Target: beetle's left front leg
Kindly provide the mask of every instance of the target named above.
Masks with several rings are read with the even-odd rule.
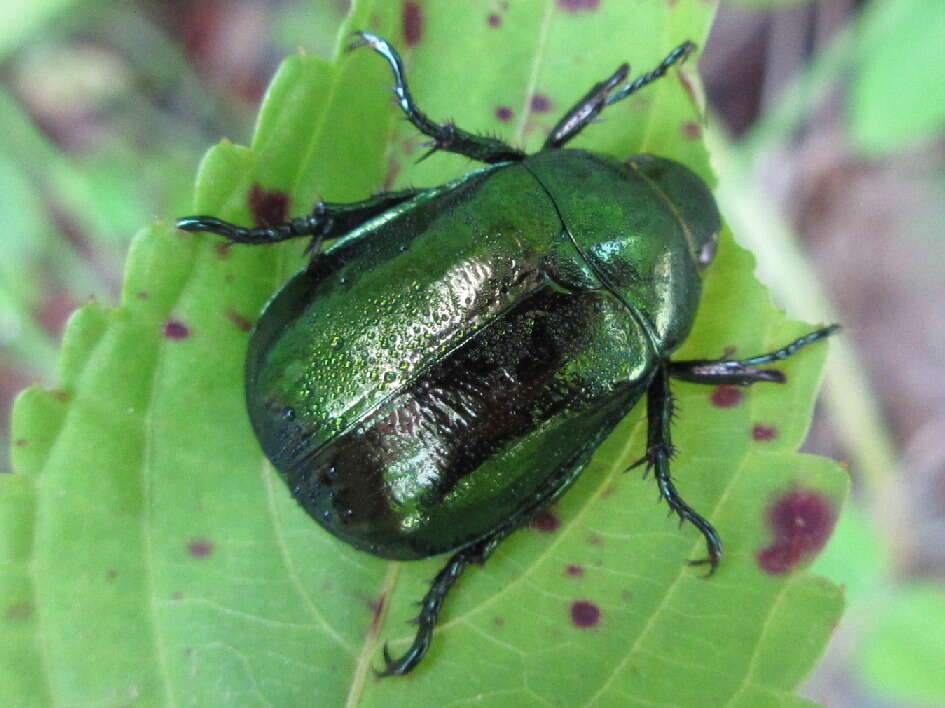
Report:
[[[711,523],[704,518],[688,505],[679,494],[671,478],[669,464],[675,451],[672,445],[670,429],[674,403],[669,387],[669,377],[668,362],[661,362],[647,392],[647,455],[630,468],[646,463],[648,469],[652,469],[662,497],[682,521],[689,521],[702,533],[707,545],[708,557],[700,560],[689,560],[690,565],[711,564],[710,574],[715,571],[723,552],[721,539]]]

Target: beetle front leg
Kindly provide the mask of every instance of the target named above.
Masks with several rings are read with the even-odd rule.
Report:
[[[520,161],[526,157],[524,153],[495,138],[473,135],[457,127],[451,123],[437,124],[418,108],[408,88],[403,65],[399,55],[389,42],[369,32],[360,31],[353,34],[359,38],[348,47],[348,52],[363,46],[368,46],[387,61],[391,68],[395,79],[394,93],[397,97],[399,105],[409,121],[422,133],[433,138],[432,149],[424,157],[437,150],[460,154],[485,163],[494,163],[508,161]]]
[[[672,446],[670,429],[674,406],[673,398],[669,388],[669,374],[667,364],[661,363],[647,391],[647,452],[644,458],[632,465],[629,469],[645,463],[648,469],[652,469],[659,488],[661,497],[666,500],[671,510],[679,516],[681,521],[690,521],[702,534],[707,544],[708,558],[689,561],[690,565],[711,564],[710,575],[714,572],[723,553],[722,541],[712,524],[690,507],[680,496],[671,478],[669,463],[676,451]]]
[[[350,203],[334,203],[318,202],[309,214],[271,227],[247,228],[206,215],[197,215],[179,218],[176,222],[176,227],[188,231],[205,231],[223,236],[232,242],[245,244],[264,245],[299,237],[311,236],[315,239],[311,250],[317,253],[321,242],[344,234],[380,214],[420,194],[423,190],[410,189],[396,192],[384,192],[362,201]]]
[[[834,324],[805,335],[777,350],[742,360],[711,360],[705,359],[668,362],[668,371],[670,376],[687,382],[714,385],[726,384],[747,385],[762,381],[777,383],[784,383],[786,379],[782,371],[753,368],[758,365],[767,364],[786,359],[794,354],[803,347],[832,335],[840,329],[840,325]]]

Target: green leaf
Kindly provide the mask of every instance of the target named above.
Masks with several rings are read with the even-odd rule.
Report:
[[[727,544],[727,557],[711,581],[684,562],[705,552],[694,528],[678,529],[657,505],[655,484],[623,469],[643,452],[643,409],[635,408],[552,514],[562,523],[551,533],[528,528],[511,537],[484,567],[470,570],[451,594],[430,654],[409,679],[374,680],[384,639],[400,652],[414,631],[406,622],[444,558],[394,564],[357,552],[328,536],[299,509],[257,448],[244,410],[242,372],[249,322],[301,260],[300,246],[225,249],[213,236],[183,234],[160,222],[138,234],[129,257],[120,307],[84,306],[70,322],[61,354],[61,390],[28,389],[16,404],[13,428],[15,474],[0,480],[0,672],[0,702],[6,705],[103,704],[439,705],[476,701],[491,705],[559,704],[806,705],[792,693],[816,660],[841,609],[840,590],[798,568],[781,575],[761,572],[758,554],[773,543],[768,517],[773,504],[792,500],[800,524],[811,504],[823,511],[822,537],[845,497],[846,477],[832,462],[796,454],[808,424],[825,348],[819,345],[784,363],[790,384],[748,389],[735,406],[717,407],[710,388],[679,384],[676,477],[687,500],[716,523]],[[705,42],[713,9],[705,3],[601,3],[595,9],[567,12],[550,0],[490,5],[436,1],[419,3],[422,28],[414,47],[402,37],[400,5],[357,2],[345,28],[365,28],[392,38],[403,48],[415,95],[432,117],[452,117],[467,130],[492,131],[533,150],[558,115],[625,58],[646,71],[684,39]],[[250,223],[250,202],[304,212],[317,196],[336,201],[362,198],[386,183],[434,184],[469,169],[469,161],[438,155],[415,167],[417,136],[390,107],[388,70],[377,56],[361,51],[330,64],[302,53],[286,60],[265,97],[251,149],[224,142],[210,150],[200,169],[194,211]],[[727,237],[706,282],[705,305],[681,356],[719,356],[732,344],[745,356],[779,346],[810,327],[786,321],[751,275],[754,260]],[[580,146],[622,155],[645,150],[681,159],[708,177],[707,157],[700,141],[695,61],[610,111],[580,137]],[[594,627],[576,627],[571,618],[575,602],[591,603],[600,611]],[[547,113],[530,111],[536,91],[553,106]],[[497,118],[499,106],[511,107],[512,121]],[[756,424],[771,434],[752,439]]]

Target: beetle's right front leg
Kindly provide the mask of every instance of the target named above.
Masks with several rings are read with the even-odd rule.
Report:
[[[690,507],[678,493],[670,475],[670,460],[676,452],[672,445],[670,429],[674,406],[672,395],[669,388],[669,371],[667,362],[661,362],[647,392],[647,451],[644,457],[629,468],[630,469],[645,463],[648,469],[652,469],[662,497],[682,521],[688,521],[698,528],[705,539],[708,555],[705,559],[688,561],[692,565],[711,564],[709,574],[714,572],[723,553],[721,539],[712,524]]]
[[[311,236],[315,239],[312,250],[317,253],[321,241],[341,236],[374,217],[420,194],[423,190],[410,189],[396,192],[383,192],[363,201],[350,203],[334,203],[318,202],[309,214],[274,226],[258,228],[246,228],[206,215],[196,215],[177,219],[176,227],[188,231],[206,231],[220,235],[236,243],[264,245],[299,237]]]

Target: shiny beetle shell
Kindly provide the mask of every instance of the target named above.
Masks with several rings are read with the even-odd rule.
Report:
[[[657,366],[687,337],[701,296],[700,273],[714,254],[721,222],[712,195],[700,178],[677,162],[642,154],[623,162],[581,150],[556,149],[483,168],[389,210],[343,237],[291,280],[268,305],[251,340],[247,368],[247,399],[252,423],[266,454],[286,479],[295,498],[328,531],[360,549],[388,558],[417,559],[462,547],[482,538],[538,495],[543,484],[560,468],[578,469],[645,392]]]

